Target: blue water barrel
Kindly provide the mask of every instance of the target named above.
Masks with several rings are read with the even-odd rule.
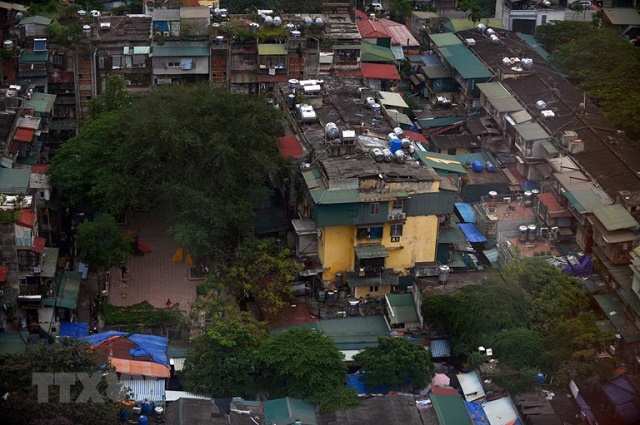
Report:
[[[488,160],[485,164],[485,167],[488,172],[495,172],[496,170],[496,168],[494,164],[489,161]]]
[[[142,404],[141,409],[142,414],[147,414],[151,413],[153,409],[153,405],[151,402],[147,401],[146,401]]]
[[[140,415],[138,419],[138,425],[148,425],[148,417],[145,415]]]
[[[538,373],[536,376],[536,382],[539,384],[543,384],[545,380],[544,375],[542,373]]]
[[[474,172],[480,173],[481,172],[484,170],[484,167],[482,163],[478,161],[473,161],[471,165],[472,168]]]
[[[398,138],[397,137],[390,140],[390,148],[389,148],[392,154],[395,154],[395,152],[401,149],[402,149],[402,141]]]

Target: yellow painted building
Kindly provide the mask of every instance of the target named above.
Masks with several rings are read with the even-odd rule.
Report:
[[[299,203],[298,213],[302,216],[307,213],[316,223],[318,242],[318,255],[324,271],[321,277],[323,281],[334,281],[338,286],[346,284],[354,297],[377,296],[391,292],[393,286],[398,284],[400,277],[409,275],[417,263],[430,263],[436,261],[437,240],[439,216],[452,212],[455,195],[454,191],[439,190],[441,179],[431,167],[414,161],[401,162],[377,162],[368,154],[343,157],[332,157],[319,161],[319,167],[303,170],[302,174],[305,182],[308,196]]]

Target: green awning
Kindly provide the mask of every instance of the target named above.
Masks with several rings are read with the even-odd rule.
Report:
[[[52,298],[47,298],[42,301],[42,305],[49,306],[60,307],[73,310],[76,309],[82,275],[80,272],[70,271],[65,271],[56,288],[56,296]]]
[[[384,246],[377,244],[372,244],[370,245],[359,245],[354,248],[356,256],[360,259],[385,258],[389,256]]]
[[[557,148],[555,146],[551,141],[543,141],[541,144],[542,147],[548,155],[553,156],[558,154],[559,152]]]
[[[286,55],[287,53],[285,44],[258,44],[258,55],[263,56]]]
[[[391,63],[395,63],[396,59],[392,52],[390,48],[385,47],[371,44],[372,43],[362,43],[361,52],[361,62],[376,62]]]
[[[593,213],[608,231],[612,231],[637,227],[638,223],[622,205],[618,204],[604,206],[593,209]]]

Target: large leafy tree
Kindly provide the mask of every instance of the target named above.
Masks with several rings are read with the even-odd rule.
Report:
[[[185,377],[187,386],[190,390],[214,395],[220,397],[244,396],[253,392],[256,388],[253,373],[254,356],[257,348],[268,336],[264,327],[253,326],[254,322],[244,323],[234,320],[228,321],[216,321],[214,325],[193,341],[193,346],[189,349],[183,373]]]
[[[613,125],[628,132],[631,137],[636,138],[640,137],[640,124],[636,117],[640,114],[640,93],[637,89],[637,70],[640,66],[640,51],[621,37],[619,30],[605,25],[601,27],[586,23],[581,24],[569,21],[563,21],[538,27],[537,36],[552,52],[552,63],[568,75],[586,95],[595,101]]]
[[[86,403],[75,403],[84,387],[79,383],[70,387],[70,403],[59,402],[59,389],[54,386],[49,387],[49,403],[38,403],[37,386],[32,385],[32,372],[59,372],[92,374],[109,372],[109,368],[105,368],[97,353],[90,350],[88,344],[75,340],[65,338],[52,345],[41,345],[28,347],[24,353],[0,356],[0,391],[5,397],[0,397],[0,410],[2,414],[2,423],[11,424],[53,423],[94,424],[110,425],[116,422],[116,400],[111,400],[105,393],[104,403],[90,401]],[[107,383],[102,382],[98,390],[104,392]]]
[[[414,344],[404,338],[391,338],[379,337],[378,346],[366,348],[354,357],[354,361],[360,364],[364,372],[364,378],[367,385],[371,386],[382,385],[394,388],[409,381],[414,388],[425,388],[433,375],[434,369],[430,354],[424,347]]]
[[[264,314],[275,313],[288,303],[291,293],[291,283],[294,279],[299,268],[293,259],[292,254],[288,249],[281,247],[276,239],[248,239],[241,244],[236,253],[236,258],[226,274],[228,286],[235,288],[239,296],[249,294],[253,296]]]
[[[423,314],[426,320],[431,323],[433,327],[441,333],[451,337],[452,349],[455,354],[465,354],[473,351],[480,345],[486,345],[485,336],[500,329],[509,329],[513,327],[526,326],[527,318],[525,306],[526,302],[525,293],[518,287],[497,281],[481,285],[465,287],[458,294],[451,296],[440,295],[425,297],[423,304]]]
[[[132,102],[132,96],[125,86],[123,77],[119,75],[112,75],[108,77],[105,93],[98,97],[90,100],[90,110],[92,118],[97,118],[103,113],[126,108],[130,106]]]
[[[270,391],[272,397],[288,396],[305,399],[319,404],[323,410],[338,410],[354,406],[357,402],[357,395],[353,390],[345,386],[345,380],[347,369],[342,353],[336,348],[332,340],[323,334],[307,328],[295,328],[272,336],[257,350],[257,368],[261,375],[261,384]]]
[[[116,97],[115,110],[109,107],[58,150],[50,170],[53,182],[77,207],[89,205],[96,210],[109,212],[116,216],[134,209],[153,207],[161,203],[171,223],[174,236],[195,258],[204,258],[226,253],[253,231],[253,214],[252,207],[268,196],[268,178],[281,164],[274,139],[283,133],[280,113],[267,105],[264,99],[233,94],[203,85],[192,87],[164,87],[133,101],[130,105]]]
[[[104,268],[108,268],[113,265],[126,262],[131,255],[131,237],[120,233],[115,218],[107,214],[100,214],[94,221],[86,221],[80,224],[77,229],[76,243],[80,260],[88,264],[89,268],[93,270]]]

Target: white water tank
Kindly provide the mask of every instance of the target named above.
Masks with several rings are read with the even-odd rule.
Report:
[[[91,35],[91,29],[90,25],[83,25],[83,36],[86,37],[90,37]]]
[[[84,10],[78,10],[77,12],[77,16],[80,18],[82,18],[86,17],[87,12]]]
[[[6,50],[12,50],[14,46],[14,42],[11,40],[7,40],[3,41],[3,49]]]
[[[328,140],[332,140],[340,137],[340,131],[338,127],[335,123],[331,122],[330,122],[325,125],[325,135]]]
[[[273,18],[273,24],[276,26],[280,26],[282,23],[282,18],[278,16],[277,16]]]

